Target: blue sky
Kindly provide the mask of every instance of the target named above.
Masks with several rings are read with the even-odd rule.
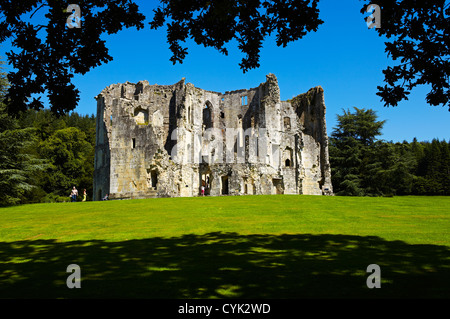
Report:
[[[398,141],[411,141],[415,136],[420,141],[436,138],[449,140],[450,136],[448,107],[433,107],[426,104],[425,98],[428,91],[428,87],[416,87],[407,100],[394,107],[385,107],[376,94],[378,85],[384,85],[382,70],[388,65],[394,65],[384,51],[384,39],[378,36],[374,29],[368,29],[360,10],[363,2],[355,0],[321,0],[319,4],[320,17],[324,22],[317,32],[310,33],[303,39],[290,44],[285,48],[277,47],[273,37],[264,42],[260,60],[261,66],[244,74],[238,65],[244,55],[238,51],[235,41],[228,44],[229,55],[225,56],[211,48],[205,48],[189,41],[186,44],[189,52],[183,64],[174,65],[169,60],[171,54],[166,39],[165,29],[151,30],[147,24],[144,30],[128,29],[104,38],[114,60],[92,70],[84,76],[76,75],[73,82],[81,92],[81,99],[76,111],[82,114],[96,114],[96,103],[94,97],[110,84],[146,80],[153,84],[174,84],[182,78],[200,88],[220,92],[256,87],[265,80],[265,74],[273,73],[277,76],[282,100],[286,100],[306,91],[312,87],[320,85],[325,91],[327,130],[329,135],[336,124],[336,114],[342,114],[342,109],[357,107],[375,109],[380,120],[387,120],[380,139]],[[153,16],[152,9],[159,3],[155,1],[136,0],[149,22]],[[5,57],[5,52],[12,48],[5,42],[0,48],[0,55]]]

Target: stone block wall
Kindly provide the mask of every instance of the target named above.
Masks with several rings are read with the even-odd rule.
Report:
[[[174,85],[151,85],[146,81],[110,85],[97,96],[97,136],[94,178],[94,199],[99,200],[108,193],[111,199],[159,197],[199,196],[203,184],[207,195],[310,194],[332,194],[331,175],[328,157],[328,140],[326,131],[324,95],[322,87],[317,87],[288,101],[280,101],[280,93],[276,76],[269,73],[265,82],[254,88],[220,93],[197,88],[183,79]]]

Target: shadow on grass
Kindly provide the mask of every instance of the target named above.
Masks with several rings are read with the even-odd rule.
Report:
[[[217,232],[200,235],[189,235],[171,238],[154,238],[116,242],[107,242],[99,240],[64,242],[49,240],[20,241],[0,244],[0,298],[231,298],[321,298],[448,298],[450,294],[450,250],[447,246],[424,245],[412,245],[399,241],[387,241],[377,237],[368,237],[337,235],[244,235]],[[381,268],[381,289],[369,289],[365,282],[370,273],[365,273],[369,264],[378,264]],[[78,264],[81,269],[81,289],[68,289],[65,281],[71,273],[66,273],[68,264]]]

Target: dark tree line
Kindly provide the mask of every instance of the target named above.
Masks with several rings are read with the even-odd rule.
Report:
[[[343,115],[338,115],[338,124],[330,137],[330,145],[329,149],[332,172],[332,179],[334,190],[337,195],[362,196],[424,195],[450,195],[450,147],[448,141],[435,139],[430,142],[418,142],[416,138],[411,142],[404,141],[396,143],[378,140],[377,136],[381,135],[381,130],[385,121],[378,121],[376,114],[373,110],[355,108],[353,113],[345,109]]]
[[[80,115],[75,112],[57,118],[49,109],[38,111],[30,110],[21,115],[17,121],[20,127],[33,129],[33,141],[25,151],[44,161],[47,165],[44,169],[32,175],[35,185],[27,195],[25,202],[40,202],[69,201],[70,190],[75,185],[81,196],[85,188],[88,196],[92,200],[96,121],[94,115]]]
[[[88,199],[92,198],[95,140],[95,116],[82,116],[74,112],[68,115],[57,117],[48,109],[39,111],[31,110],[22,113],[17,119],[8,115],[4,104],[0,102],[0,206],[5,206],[28,203],[69,201],[69,197],[72,187],[76,186],[81,195],[83,189],[87,189]]]

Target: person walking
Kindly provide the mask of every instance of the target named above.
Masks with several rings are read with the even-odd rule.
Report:
[[[78,192],[75,186],[74,186],[71,193],[72,202],[76,202],[77,197],[78,193]]]
[[[83,202],[87,201],[86,200],[87,195],[86,190],[85,188],[84,190],[82,203]]]

